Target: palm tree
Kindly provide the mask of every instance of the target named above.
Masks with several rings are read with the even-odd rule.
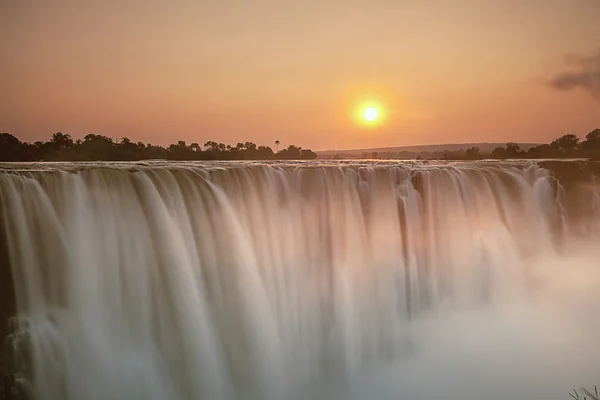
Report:
[[[277,154],[279,152],[278,148],[280,144],[280,141],[278,140],[275,141],[277,152],[276,150]]]

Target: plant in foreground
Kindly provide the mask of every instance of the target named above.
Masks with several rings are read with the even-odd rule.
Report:
[[[582,391],[584,395],[584,397],[580,397],[579,392],[578,394],[577,390],[573,390],[573,393],[569,393],[569,394],[573,399],[578,400],[600,400],[598,392],[597,386],[594,386],[594,393],[592,393],[588,390],[584,388],[580,388],[580,391]]]

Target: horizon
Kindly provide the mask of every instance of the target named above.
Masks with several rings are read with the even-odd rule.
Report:
[[[290,145],[297,146],[305,149],[309,149],[319,153],[324,153],[340,151],[341,152],[394,149],[409,148],[456,146],[491,145],[505,145],[510,142],[472,142],[450,143],[417,144],[411,145],[388,145],[366,148],[340,148],[320,149],[308,148],[296,143],[286,143],[280,140],[279,147],[284,148]],[[115,143],[119,143],[123,139],[128,139],[135,143],[142,142],[148,145],[155,145],[165,147],[172,144],[177,144],[178,140],[174,140],[165,144],[161,143],[155,143],[140,141],[128,136],[118,137],[113,137],[99,133],[92,133],[95,135],[105,136]],[[226,145],[234,145],[247,142],[254,143],[260,146],[273,147],[276,143],[258,143],[251,140],[245,140],[237,143],[229,142],[231,143],[220,142]],[[83,140],[86,135],[78,136],[74,136],[67,132],[56,131],[55,133],[69,135],[74,141],[79,140]],[[0,134],[5,133],[12,135],[22,142],[27,143],[34,144],[35,141],[22,140],[16,135],[10,132],[0,132]],[[188,145],[196,143],[203,147],[210,139],[202,142],[192,141],[183,141]],[[542,142],[514,142],[520,145],[542,145]],[[44,142],[51,139],[51,135],[36,141]],[[586,134],[576,135],[583,140]]]
[[[600,23],[600,0],[561,0],[524,2],[493,0],[482,2],[463,0],[452,4],[439,0],[419,4],[357,1],[350,3],[334,0],[324,3],[312,1],[298,4],[267,1],[264,8],[242,3],[230,6],[204,1],[175,7],[168,4],[137,6],[131,1],[113,5],[7,1],[0,4],[0,31],[4,44],[0,80],[4,95],[0,101],[0,129],[29,142],[46,139],[50,132],[66,132],[77,138],[91,133],[164,145],[177,140],[202,143],[209,140],[231,143],[246,141],[272,145],[276,140],[321,151],[482,142],[514,142],[545,143],[568,132],[583,135],[600,125]],[[363,122],[360,113],[370,108],[374,114]]]
[[[533,146],[546,144],[543,142],[516,141],[484,141],[462,142],[435,143],[425,144],[397,145],[386,145],[374,147],[354,148],[340,148],[318,149],[305,147],[298,143],[288,143],[277,140],[281,149],[290,145],[312,150],[319,153],[360,151],[410,148],[456,146],[491,145],[496,145],[503,146],[512,142],[520,145]],[[153,145],[165,147],[172,144],[176,144],[180,140],[176,139],[165,143],[159,143],[145,142],[132,137],[126,136],[119,137],[104,135],[101,133],[89,133],[78,136],[71,135],[69,132],[56,131],[53,133],[36,141],[44,142],[51,139],[52,134],[59,133],[69,135],[74,141],[79,140],[83,140],[87,134],[93,134],[107,137],[115,143],[119,143],[123,139],[130,139],[133,143],[142,142],[149,145]],[[219,142],[228,145],[234,145],[247,142],[254,143],[260,146],[274,147],[275,143],[263,143],[250,140],[243,140],[236,142]],[[196,143],[203,147],[208,141],[212,141],[210,138],[201,142],[193,139],[183,141],[188,145]],[[18,136],[10,132],[0,132],[12,135],[24,143],[34,144],[35,141],[31,141],[23,140]],[[588,132],[580,134],[575,134],[580,140],[584,140]],[[552,138],[557,139],[558,137]]]
[[[426,144],[404,145],[393,145],[376,147],[368,148],[355,148],[347,149],[335,148],[323,150],[315,149],[314,151],[320,153],[341,151],[345,152],[356,151],[381,150],[392,149],[413,148],[430,147],[457,146],[488,145],[505,145],[510,142],[463,142],[461,143],[440,143]],[[545,144],[540,142],[535,143],[531,142],[514,142],[520,145],[540,145]]]

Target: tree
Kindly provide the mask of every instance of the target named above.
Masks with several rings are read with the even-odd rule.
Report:
[[[69,135],[58,132],[52,135],[51,139],[47,142],[23,143],[13,135],[6,133],[0,133],[0,161],[67,160],[85,160],[94,161],[99,160],[114,161],[118,160],[129,161],[148,159],[197,160],[235,160],[239,159],[258,160],[264,160],[277,158],[284,159],[312,159],[318,156],[313,151],[292,145],[282,151],[277,156],[269,146],[259,146],[252,142],[239,142],[236,147],[212,141],[208,141],[204,144],[205,152],[198,143],[193,143],[188,146],[185,141],[181,140],[170,145],[166,148],[141,142],[134,143],[131,139],[124,137],[116,141],[109,137],[97,134],[88,134],[82,139],[75,140]]]
[[[106,136],[94,134],[89,134],[84,137],[83,142],[80,147],[80,150],[84,159],[89,160],[118,160],[122,158],[121,152],[116,149],[114,141],[110,138]],[[128,146],[129,139],[123,138],[120,143]]]
[[[521,152],[520,146],[517,143],[513,142],[508,142],[506,145],[506,156],[509,158],[513,158],[518,157]]]
[[[562,153],[569,154],[574,152],[578,148],[579,138],[574,134],[566,134],[552,141],[550,145],[555,149]]]
[[[277,153],[277,159],[297,160],[304,159],[303,157],[311,157],[312,155],[305,152],[303,154],[303,149],[300,147],[291,145],[287,147],[289,148],[284,149]]]
[[[306,160],[314,159],[317,158],[317,154],[311,150],[309,149],[302,149],[301,152],[301,159]]]
[[[189,147],[192,151],[196,152],[200,152],[201,150],[200,145],[197,143],[192,143]]]
[[[0,133],[0,161],[28,161],[32,159],[31,155],[28,154],[26,146],[18,139],[14,136],[8,133]]]
[[[275,155],[270,147],[266,146],[259,146],[257,150],[257,159],[272,159]]]
[[[503,147],[496,147],[492,152],[492,157],[498,159],[503,159],[507,158],[506,151],[507,150]]]
[[[113,158],[123,160],[132,161],[141,159],[143,157],[143,153],[140,151],[140,147],[137,143],[133,143],[129,138],[125,137],[120,140],[116,146],[110,146],[110,152],[114,154]]]
[[[278,140],[275,141],[276,147],[276,151],[278,154],[279,150],[280,141]]]
[[[556,151],[551,145],[547,144],[542,144],[544,145],[535,146],[530,148],[527,153],[528,157],[535,158],[551,158],[556,156]]]
[[[204,145],[205,149],[212,151],[218,150],[218,145],[216,142],[212,141],[207,141]]]
[[[586,135],[586,140],[581,144],[584,149],[589,150],[600,150],[600,129],[595,129]]]
[[[166,158],[176,160],[192,160],[196,158],[196,153],[189,147],[187,145],[185,141],[180,140],[175,144],[171,144],[168,149],[168,154]]]
[[[44,145],[41,153],[44,160],[50,161],[82,160],[82,153],[75,151],[75,143],[71,135],[58,132],[53,134],[50,140],[46,143]]]
[[[145,147],[143,155],[144,154],[144,159],[167,159],[168,157],[168,150],[161,146],[158,146],[149,144]]]
[[[468,148],[465,153],[465,157],[468,159],[475,159],[479,158],[480,150],[478,147],[470,147],[472,148]]]
[[[53,134],[51,139],[50,142],[56,149],[70,149],[74,148],[74,142],[72,137],[68,134],[64,134],[60,132]]]

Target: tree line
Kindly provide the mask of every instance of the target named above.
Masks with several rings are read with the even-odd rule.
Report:
[[[489,154],[482,154],[478,147],[473,147],[461,152],[454,152],[454,154],[446,154],[446,159],[483,159],[488,158],[503,159],[524,158],[533,159],[556,158],[587,158],[600,160],[600,129],[595,129],[587,134],[584,140],[582,140],[574,134],[566,134],[557,138],[550,143],[533,146],[526,150],[521,149],[517,143],[511,142],[507,143],[505,147],[497,147]]]
[[[0,133],[0,161],[132,161],[152,159],[183,160],[305,160],[317,158],[317,154],[311,150],[292,145],[279,151],[280,142],[276,140],[277,153],[267,146],[259,146],[251,142],[239,143],[233,146],[208,140],[202,147],[197,143],[188,144],[184,141],[179,141],[166,147],[132,141],[128,138],[116,140],[106,136],[94,134],[88,134],[82,139],[75,140],[71,135],[59,132],[54,134],[47,142],[37,141],[33,143],[22,142],[16,137],[8,133]]]
[[[353,155],[352,158],[375,159],[401,159],[460,160],[505,159],[513,159],[524,158],[531,159],[574,158],[582,158],[600,160],[600,129],[595,129],[587,134],[584,140],[580,140],[575,134],[566,134],[554,140],[548,144],[542,144],[523,149],[516,142],[509,142],[505,146],[497,147],[491,151],[481,151],[480,147],[474,146],[466,149],[453,151],[444,150],[413,152],[409,151],[391,152],[365,152],[359,155]],[[335,160],[350,157],[346,154],[335,154],[328,157]]]

